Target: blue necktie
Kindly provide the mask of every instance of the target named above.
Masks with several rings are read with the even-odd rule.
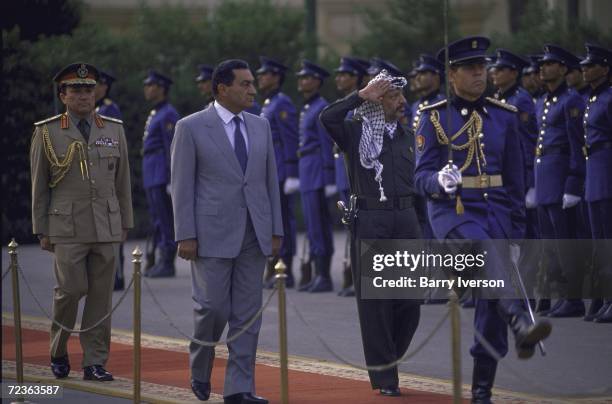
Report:
[[[237,116],[233,118],[235,126],[234,137],[234,150],[237,158],[242,168],[243,173],[245,173],[248,159],[246,146],[244,138],[240,128],[241,119]]]

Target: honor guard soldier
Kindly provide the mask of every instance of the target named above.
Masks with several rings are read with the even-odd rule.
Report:
[[[351,259],[356,287],[358,310],[365,356],[367,365],[374,366],[390,363],[401,357],[408,348],[418,324],[420,313],[419,301],[404,299],[363,299],[361,295],[361,270],[359,248],[362,239],[395,239],[420,238],[420,230],[414,206],[414,134],[399,122],[403,115],[405,100],[401,90],[407,83],[406,78],[390,75],[386,70],[381,72],[363,89],[356,91],[326,107],[321,114],[321,121],[330,135],[345,155],[352,196],[344,217],[352,232]],[[369,371],[371,386],[385,396],[400,396],[397,366],[381,371]],[[355,110],[354,116],[347,116],[350,110]],[[372,126],[363,122],[373,122]]]
[[[99,71],[99,77],[95,89],[95,93],[96,105],[95,112],[99,115],[105,116],[116,119],[121,120],[122,118],[120,110],[117,104],[109,98],[112,84],[116,79],[111,75],[103,71]],[[118,247],[118,253],[117,268],[115,274],[114,290],[124,290],[124,259],[123,242]]]
[[[485,52],[490,43],[488,38],[476,36],[462,39],[450,44],[448,48],[449,66],[448,79],[454,94],[447,106],[447,99],[424,108],[416,134],[417,158],[415,181],[417,189],[428,198],[428,211],[433,232],[438,239],[476,240],[487,248],[486,277],[492,279],[504,279],[509,286],[509,252],[491,245],[491,239],[522,239],[524,232],[524,180],[516,108],[492,98],[484,97],[486,82]],[[517,353],[520,358],[530,358],[533,354],[537,343],[549,335],[552,327],[546,321],[532,324],[521,301],[514,299],[508,290],[499,290],[500,299],[476,299],[474,326],[502,358],[508,351],[507,324],[514,334]],[[472,403],[490,403],[497,365],[497,359],[486,350],[480,341],[476,340],[470,351],[474,359],[472,386]],[[441,49],[437,57],[441,62],[445,57],[445,49]],[[452,166],[449,161],[449,147],[452,147]],[[481,288],[480,294],[487,294]]]
[[[122,118],[119,106],[110,98],[110,92],[112,85],[116,79],[115,77],[103,71],[99,71],[99,79],[95,87],[96,107],[95,111],[97,114],[121,120]]]
[[[133,225],[128,149],[121,121],[96,114],[94,88],[99,75],[96,67],[85,63],[74,63],[62,69],[54,78],[59,90],[58,96],[67,109],[65,113],[36,123],[30,151],[32,188],[32,211],[33,233],[39,236],[41,248],[53,253],[56,279],[53,301],[53,321],[50,333],[51,369],[56,378],[66,378],[71,370],[66,346],[71,333],[62,330],[57,323],[71,329],[75,326],[80,299],[86,295],[81,324],[82,330],[91,327],[110,313],[118,244],[125,240],[128,231]],[[91,330],[80,334],[80,341],[83,352],[82,366],[85,380],[108,381],[114,378],[104,369],[109,355],[111,324],[110,316]]]
[[[524,168],[524,185],[526,213],[526,229],[524,239],[539,239],[538,221],[535,197],[535,183],[533,167],[534,163],[534,156],[537,134],[537,122],[535,114],[535,106],[530,94],[521,86],[519,81],[520,75],[524,68],[529,65],[528,61],[517,55],[503,49],[497,49],[495,62],[492,66],[492,76],[493,84],[496,89],[494,97],[503,103],[516,107],[519,119],[518,130]],[[539,243],[528,243],[524,246],[520,268],[526,270],[527,285],[534,285],[539,259]]]
[[[540,62],[540,76],[547,91],[536,103],[536,115],[538,122],[538,134],[534,169],[536,194],[541,235],[543,239],[567,240],[576,238],[576,228],[577,206],[583,197],[585,165],[582,149],[584,142],[584,130],[582,121],[585,105],[581,96],[575,91],[567,86],[565,76],[573,56],[564,49],[553,45],[546,45],[544,55]],[[554,256],[549,259],[548,273],[550,282],[557,286],[561,297],[551,309],[541,313],[552,317],[579,317],[585,315],[585,308],[581,297],[584,272],[576,252],[555,242]]]
[[[334,250],[333,245],[332,222],[326,198],[336,193],[333,152],[331,139],[319,121],[320,111],[329,103],[319,94],[324,80],[330,75],[325,69],[305,59],[301,66],[301,70],[297,72],[298,82],[298,91],[304,96],[304,103],[300,111],[299,124],[298,166],[301,194],[305,221],[310,250],[310,258],[314,263],[316,276],[311,282],[299,286],[298,291],[321,292],[333,291],[333,286],[331,275],[331,260]]]
[[[214,101],[212,90],[212,74],[214,69],[211,65],[202,64],[198,66],[199,73],[195,80],[200,93],[204,99],[204,107],[201,109],[206,109],[210,103]]]
[[[151,259],[154,262],[155,250],[160,249],[160,261],[151,266],[152,262],[147,262],[146,277],[172,277],[176,274],[174,264],[177,246],[174,237],[173,217],[171,199],[167,191],[170,181],[170,149],[176,123],[180,117],[177,111],[168,101],[168,93],[172,83],[171,79],[154,70],[150,70],[144,81],[144,94],[146,101],[154,105],[146,121],[143,140],[143,183],[148,203],[150,219],[153,226],[153,234],[152,238],[153,248]]]
[[[419,93],[419,98],[411,105],[412,125],[412,130],[416,129],[420,115],[419,109],[444,99],[441,89],[441,85],[443,81],[444,73],[444,65],[431,55],[425,54],[421,54],[418,63],[415,68],[415,91]]]
[[[599,296],[606,297],[602,305],[601,299],[594,298],[585,320],[601,323],[612,323],[612,259],[609,241],[612,237],[612,90],[608,81],[612,71],[612,51],[596,45],[586,44],[587,56],[581,63],[585,81],[591,86],[591,92],[586,107],[583,122],[585,133],[586,182],[585,187],[585,199],[588,205],[592,236],[595,240],[595,250],[597,278]]]
[[[568,71],[565,77],[568,87],[573,89],[580,94],[586,104],[588,100],[591,90],[590,85],[584,80],[580,63],[582,59],[573,54],[568,52]]]
[[[527,57],[529,60],[529,65],[523,68],[522,74],[521,81],[522,86],[528,91],[532,98],[533,103],[535,104],[538,98],[543,95],[544,92],[542,83],[539,76],[540,68],[538,63],[542,56],[543,55],[528,55]]]
[[[356,58],[348,57],[343,57],[340,61],[340,65],[335,71],[335,77],[336,87],[343,97],[361,88],[364,76],[367,72],[365,65]],[[349,200],[350,188],[343,154],[336,144],[334,146],[335,170],[335,179],[340,199],[348,206]],[[343,272],[343,284],[338,296],[355,296],[351,269],[350,265],[344,265]],[[351,119],[354,111],[348,111],[346,118]],[[347,235],[346,243],[348,248],[350,242],[350,235]],[[345,247],[345,262],[348,257],[346,255],[349,251]]]
[[[261,67],[256,71],[258,88],[265,98],[262,109],[261,116],[267,119],[270,125],[278,174],[284,234],[280,255],[287,267],[286,287],[290,288],[294,286],[294,279],[292,270],[293,258],[296,252],[296,226],[294,210],[296,195],[300,188],[297,153],[298,147],[298,128],[297,111],[290,97],[284,94],[281,90],[288,67],[271,58],[260,56]],[[276,283],[275,273],[272,265],[268,265],[268,270],[265,277],[264,288],[273,289]]]

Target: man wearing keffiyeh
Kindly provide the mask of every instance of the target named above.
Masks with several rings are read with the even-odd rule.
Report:
[[[413,185],[414,163],[414,137],[411,131],[397,121],[403,116],[406,101],[401,91],[407,80],[383,70],[364,89],[356,91],[326,107],[319,116],[322,124],[344,154],[352,195],[357,197],[358,218],[352,224],[351,266],[353,271],[365,358],[368,366],[383,365],[397,360],[407,350],[418,324],[420,313],[419,302],[408,300],[378,299],[361,299],[361,273],[358,248],[362,239],[409,239],[420,238],[421,231],[414,206],[415,189]],[[372,389],[379,389],[382,395],[391,396],[400,395],[397,367],[381,371],[369,371]],[[346,119],[347,112],[354,110],[353,118]]]

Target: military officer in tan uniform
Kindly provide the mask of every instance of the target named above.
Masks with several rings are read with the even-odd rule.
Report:
[[[75,63],[64,68],[54,78],[58,85],[60,99],[66,107],[65,113],[36,123],[31,145],[32,209],[33,232],[39,237],[42,248],[55,254],[54,268],[57,284],[54,290],[53,319],[68,328],[74,328],[77,316],[79,300],[86,295],[81,327],[85,329],[98,323],[111,309],[116,255],[114,251],[116,245],[125,239],[128,229],[133,227],[130,175],[126,139],[121,121],[96,114],[94,88],[99,74],[94,66],[84,63]],[[113,376],[104,369],[109,354],[111,321],[109,317],[90,331],[80,334],[83,357],[84,380],[111,381]],[[68,377],[70,368],[67,352],[67,342],[70,334],[53,323],[50,334],[51,370],[57,378]]]

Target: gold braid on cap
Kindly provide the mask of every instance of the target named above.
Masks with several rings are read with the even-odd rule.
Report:
[[[481,116],[474,110],[467,121],[450,139],[452,150],[463,150],[467,149],[467,155],[464,163],[460,170],[462,172],[469,167],[473,160],[475,155],[477,162],[479,174],[480,174],[480,159],[486,164],[485,157],[482,148],[476,146],[480,141],[479,135],[482,131],[483,124]],[[440,122],[440,115],[438,110],[431,110],[430,119],[435,129],[438,142],[443,145],[449,145],[449,139],[444,130]],[[452,144],[463,132],[467,132],[468,139],[466,143],[459,145]]]
[[[57,169],[57,175],[50,182],[49,187],[53,188],[63,179],[70,169],[75,153],[78,152],[80,160],[80,167],[83,180],[89,179],[89,176],[85,151],[83,142],[77,141],[73,141],[68,147],[65,158],[60,162],[53,148],[48,129],[45,124],[42,129],[43,141],[45,154],[52,168]]]

